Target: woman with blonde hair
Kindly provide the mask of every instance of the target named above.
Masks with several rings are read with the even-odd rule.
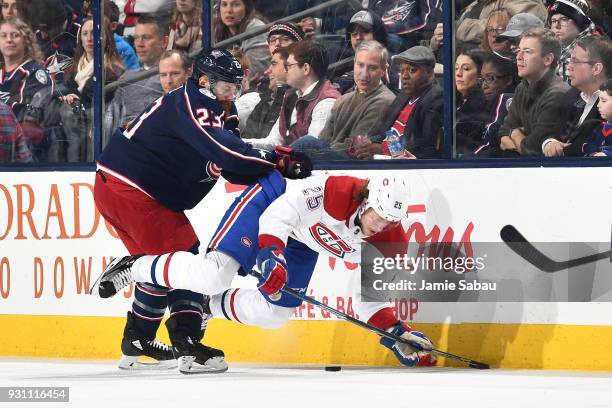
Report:
[[[79,162],[93,159],[93,150],[91,133],[93,96],[94,90],[94,48],[93,21],[92,17],[87,17],[83,22],[78,34],[74,60],[71,70],[64,77],[63,82],[58,85],[56,94],[60,98],[52,101],[56,109],[48,109],[47,123],[56,122],[54,138],[49,151],[49,161],[60,161]],[[104,46],[103,61],[102,65],[105,70],[105,83],[116,81],[125,70],[124,64],[116,49],[109,20],[105,19],[103,28]],[[114,93],[104,92],[105,103],[110,103]],[[57,113],[55,120],[50,120],[49,116]]]
[[[42,55],[33,32],[25,22],[18,18],[11,18],[0,22],[0,99],[12,108],[17,119],[22,122],[25,112],[25,107],[36,93],[42,89],[51,86],[51,81],[42,63]]]
[[[511,16],[508,10],[503,8],[494,10],[489,15],[487,21],[484,35],[480,46],[483,50],[491,52],[501,52],[510,51],[510,45],[508,41],[498,42],[496,40],[499,35],[505,31]]]

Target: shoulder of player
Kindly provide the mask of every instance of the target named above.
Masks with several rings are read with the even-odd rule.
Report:
[[[325,182],[324,199],[324,209],[329,215],[338,220],[346,220],[354,213],[361,203],[358,199],[359,191],[366,185],[367,180],[350,176],[328,176]]]

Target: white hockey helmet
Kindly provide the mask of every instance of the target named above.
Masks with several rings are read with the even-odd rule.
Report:
[[[403,178],[391,176],[374,176],[369,179],[368,189],[369,191],[368,199],[363,203],[363,212],[369,208],[373,208],[376,213],[387,221],[394,222],[399,222],[407,217],[407,212],[410,195],[410,191],[407,181]]]

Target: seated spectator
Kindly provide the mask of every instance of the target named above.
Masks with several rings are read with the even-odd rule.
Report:
[[[605,82],[600,89],[600,93],[598,107],[599,112],[603,120],[595,129],[586,142],[583,151],[587,156],[596,157],[612,157],[612,79]]]
[[[104,0],[104,16],[109,19],[112,32],[113,32],[113,37],[117,51],[121,58],[126,69],[131,70],[137,70],[140,66],[137,56],[132,46],[120,35],[116,32],[119,25],[119,17],[120,13],[118,7],[113,0]]]
[[[10,107],[0,100],[0,163],[32,163],[34,160],[23,132],[19,123],[16,119]]]
[[[508,53],[504,54],[500,53],[491,53],[485,60],[481,70],[482,86],[485,102],[485,108],[488,116],[481,144],[474,152],[473,156],[484,157],[493,157],[500,155],[499,136],[499,130],[508,112],[508,108],[519,80],[517,71],[516,62],[514,54]]]
[[[374,154],[389,154],[382,137],[386,131],[393,130],[396,134],[401,135],[404,147],[409,153],[417,158],[440,158],[441,152],[443,117],[443,102],[442,90],[435,80],[434,69],[436,62],[433,52],[429,48],[421,46],[415,46],[392,58],[393,63],[398,63],[400,67],[402,90],[382,116],[382,120],[376,123],[368,136],[372,143],[355,144],[355,156],[360,159],[372,159]]]
[[[509,111],[499,132],[501,149],[505,155],[543,156],[542,143],[548,138],[562,134],[565,124],[560,118],[565,117],[565,94],[570,87],[554,74],[561,51],[561,44],[550,29],[529,29],[521,38],[517,60],[518,75],[523,79],[516,89]]]
[[[120,87],[116,90],[113,100],[106,110],[105,117],[105,140],[102,141],[105,146],[106,137],[110,136],[117,127],[125,127],[151,103],[164,94],[158,76],[154,75],[134,82],[130,82],[136,74],[158,66],[161,56],[167,47],[168,35],[168,27],[163,20],[158,17],[150,15],[144,15],[139,18],[135,28],[134,43],[141,67],[138,71],[126,71],[119,79],[127,84]]]
[[[63,80],[63,75],[70,70],[72,63],[80,26],[76,20],[78,16],[68,13],[62,0],[32,0],[28,6],[27,11],[30,24],[36,35],[41,50],[45,59],[44,64],[49,74],[53,80],[60,82]]]
[[[34,95],[43,89],[51,86],[51,81],[41,62],[42,56],[33,33],[29,26],[18,17],[0,22],[0,100],[11,107],[17,119],[21,122],[24,118],[26,105],[30,103]]]
[[[510,48],[510,51],[515,54],[518,52],[518,47],[522,34],[526,31],[532,28],[543,28],[545,25],[543,21],[533,15],[526,13],[520,13],[513,16],[509,21],[504,32],[503,32],[496,37],[495,41],[502,43],[507,42]]]
[[[473,48],[466,51],[461,52],[456,59],[455,70],[455,82],[458,95],[457,104],[455,130],[457,158],[469,156],[481,143],[481,138],[489,116],[487,110],[483,109],[486,103],[482,87],[482,79],[481,72],[484,61],[488,53],[478,48]]]
[[[176,0],[176,5],[169,35],[168,49],[177,49],[185,51],[189,53],[202,49],[201,17],[202,11],[202,0]]]
[[[346,41],[352,46],[341,57],[346,58],[353,56],[358,45],[363,41],[370,41],[374,40],[380,43],[388,50],[388,36],[382,20],[377,14],[367,10],[360,10],[352,16],[346,28]],[[341,92],[344,93],[351,91],[355,87],[354,74],[350,68],[337,70],[334,73],[335,82],[339,87]],[[399,84],[397,72],[394,72],[392,84],[399,88]],[[383,80],[388,81],[388,77]]]
[[[278,117],[286,88],[286,76],[285,65],[288,54],[282,51],[274,58],[275,50],[286,47],[294,43],[306,39],[305,35],[300,27],[292,23],[281,23],[272,25],[268,33],[268,45],[272,58],[270,66],[265,71],[254,92],[246,92],[235,102],[240,118],[242,137],[247,138],[263,138],[267,136]],[[253,121],[249,120],[251,114],[254,114]]]
[[[159,78],[164,93],[167,93],[182,86],[192,74],[192,67],[193,61],[188,54],[180,50],[166,50],[161,56],[159,64]]]
[[[484,50],[490,52],[499,52],[510,51],[510,43],[506,40],[497,41],[498,36],[506,31],[510,18],[509,12],[505,9],[498,9],[492,11],[488,18],[485,30],[485,37],[484,35],[480,47]]]
[[[487,17],[493,9],[505,8],[513,15],[520,13],[527,13],[533,15],[543,21],[547,19],[547,12],[541,0],[475,0],[466,6],[461,13],[456,25],[457,29],[455,35],[457,43],[456,47],[461,48],[469,43],[475,46],[479,45],[482,40],[486,26]],[[443,28],[441,22],[436,28],[435,34],[431,39],[430,45],[433,50],[439,50],[443,36]]]
[[[279,117],[267,137],[263,139],[249,139],[245,140],[256,147],[269,148],[278,145],[287,146],[306,135],[318,137],[329,118],[333,105],[340,94],[326,78],[328,63],[327,53],[323,45],[312,41],[301,41],[289,46],[287,61],[285,66],[287,83],[291,88],[286,91]]]
[[[277,47],[286,47],[296,42],[305,40],[306,36],[301,27],[293,23],[281,22],[271,26],[268,32],[267,42],[268,44],[270,55],[271,55]]]
[[[215,44],[235,36],[265,25],[265,19],[254,8],[252,0],[220,0],[219,10],[215,14],[213,25],[213,36]],[[251,77],[255,78],[262,74],[269,65],[271,57],[268,46],[266,32],[244,40],[227,48],[237,47],[241,49],[247,56],[251,64]]]
[[[122,31],[122,35],[126,37],[132,37],[135,32],[135,27],[140,16],[146,15],[171,16],[173,10],[175,6],[175,0],[114,0],[118,5],[121,11],[120,18],[120,23],[123,27]]]
[[[562,50],[559,64],[557,68],[557,72],[567,83],[569,80],[567,69],[571,58],[571,54],[576,42],[581,39],[592,35],[595,31],[595,27],[593,23],[587,15],[589,6],[586,0],[556,0],[549,9],[549,25],[551,29],[562,44]]]
[[[40,162],[81,162],[93,160],[93,141],[92,126],[93,122],[94,62],[93,17],[86,17],[80,30],[75,53],[75,62],[52,93],[50,87],[47,92],[38,92],[33,99],[24,121],[24,128],[31,134],[36,127],[43,135],[41,143],[35,146],[35,153]],[[123,64],[114,46],[109,22],[106,18],[103,33],[105,37],[104,62],[106,83],[116,81],[124,70]],[[112,98],[112,92],[107,92],[104,99],[108,103]]]
[[[423,38],[423,28],[432,23],[428,21],[430,14],[442,5],[437,5],[435,1],[429,0],[370,0],[368,8],[381,17],[386,31],[390,37],[390,52],[405,50],[419,43]]]
[[[323,9],[316,12],[311,15],[301,19],[298,24],[305,33],[307,37],[311,37],[317,34],[333,34],[345,28],[350,17],[355,11],[350,2],[341,4]],[[326,0],[288,0],[288,16],[308,9],[326,2]]]
[[[6,20],[17,17],[22,18],[19,14],[18,6],[17,4],[17,0],[1,0],[1,7],[2,5],[1,14],[2,20]]]
[[[601,37],[589,36],[577,41],[574,47],[568,68],[568,74],[572,88],[566,95],[566,100],[569,105],[568,121],[563,134],[545,140],[543,144],[543,152],[546,157],[571,156],[584,156],[583,148],[585,144],[585,138],[591,135],[593,127],[600,125],[602,119],[596,106],[601,92],[599,88],[612,78],[612,44],[608,40]]]
[[[383,83],[382,79],[388,67],[388,52],[378,41],[363,41],[357,46],[354,65],[354,78],[357,90],[346,94],[337,99],[332,109],[331,114],[318,138],[308,135],[301,138],[292,144],[293,148],[299,151],[304,151],[316,159],[325,159],[329,160],[355,158],[348,155],[352,136],[368,135],[380,119],[381,112],[386,111],[393,101],[395,96]]]

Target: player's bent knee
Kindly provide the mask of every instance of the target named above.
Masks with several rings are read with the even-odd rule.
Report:
[[[274,305],[270,304],[269,312],[265,321],[261,322],[260,326],[267,329],[278,329],[282,327],[287,321],[290,317],[293,312],[293,308],[288,308]]]

